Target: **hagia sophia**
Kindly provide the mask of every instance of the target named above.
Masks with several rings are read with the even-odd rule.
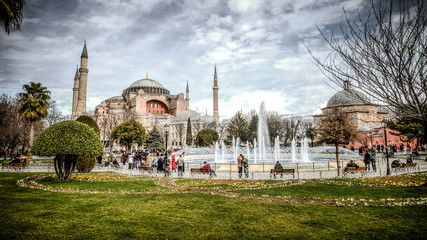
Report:
[[[219,122],[218,99],[218,81],[216,68],[216,64],[214,70],[213,93],[213,110],[214,116],[202,115],[190,109],[189,85],[187,80],[186,93],[185,98],[183,93],[173,94],[157,81],[149,78],[148,73],[145,78],[135,81],[127,88],[123,90],[122,95],[111,97],[101,102],[95,109],[95,118],[101,130],[100,135],[102,141],[109,141],[109,136],[114,127],[123,122],[132,119],[141,123],[143,127],[149,131],[156,127],[158,131],[162,132],[166,123],[170,126],[169,131],[168,145],[174,147],[187,147],[185,142],[187,121],[190,117],[194,131],[194,135],[203,128],[209,127],[213,127]],[[73,120],[82,115],[86,115],[86,102],[87,82],[88,68],[87,70],[88,56],[87,48],[85,43],[81,56],[81,67],[76,72],[74,80],[73,97],[72,118]]]
[[[216,65],[215,64],[213,82],[213,116],[205,115],[203,116],[197,112],[190,109],[190,97],[188,81],[186,87],[186,94],[181,93],[173,94],[159,82],[149,78],[148,73],[144,79],[137,80],[124,89],[121,96],[113,96],[103,101],[95,108],[94,117],[101,130],[100,135],[102,142],[108,142],[112,131],[118,124],[132,119],[137,121],[150,132],[154,127],[161,133],[166,123],[170,126],[169,131],[168,146],[175,148],[181,148],[188,147],[185,142],[188,119],[191,119],[194,137],[201,130],[205,128],[211,128],[215,129],[219,122],[218,90],[219,91]],[[325,115],[333,108],[339,108],[348,113],[359,134],[359,140],[348,145],[358,149],[362,145],[373,145],[384,144],[383,127],[383,120],[389,118],[388,112],[384,110],[382,106],[373,103],[363,94],[352,89],[350,82],[346,81],[344,85],[344,89],[338,92],[329,99],[326,107],[322,109],[322,114],[313,116],[314,126],[318,126],[320,118]],[[82,115],[86,115],[87,76],[89,71],[87,67],[88,61],[88,53],[85,41],[81,57],[80,68],[77,69],[74,80],[72,114],[72,121]],[[388,143],[401,143],[399,137],[393,135],[387,130]]]

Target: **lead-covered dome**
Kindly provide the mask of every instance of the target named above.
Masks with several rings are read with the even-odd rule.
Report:
[[[145,79],[141,79],[134,82],[126,89],[123,91],[123,95],[124,94],[131,92],[136,92],[141,89],[146,93],[163,94],[170,94],[169,90],[168,90],[160,83],[152,79],[149,79],[147,74],[147,76]]]
[[[198,113],[194,111],[190,110],[186,110],[177,114],[174,121],[177,122],[187,122],[189,117],[192,122],[196,122],[201,120],[201,115]]]
[[[327,104],[327,107],[345,106],[356,105],[368,105],[372,104],[370,100],[363,94],[357,91],[351,89],[350,82],[345,81],[344,86],[344,90],[338,92],[330,98]]]

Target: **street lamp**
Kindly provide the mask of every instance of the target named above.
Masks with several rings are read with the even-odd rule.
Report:
[[[168,136],[169,130],[169,126],[167,123],[164,125],[165,141],[166,141],[165,146],[166,151],[165,152],[165,166],[167,163],[168,157],[167,153],[168,155],[167,149],[168,151]]]
[[[389,157],[388,151],[387,138],[387,134],[386,130],[387,124],[387,119],[383,119],[382,124],[383,122],[383,126],[385,141],[386,157],[387,163],[386,161],[387,167],[387,175],[390,175]]]

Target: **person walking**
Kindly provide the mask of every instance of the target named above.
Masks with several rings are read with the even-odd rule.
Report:
[[[172,160],[171,158],[172,166],[172,171],[175,172],[177,171],[176,157],[175,153],[173,156],[172,154]]]
[[[177,160],[178,174],[178,176],[183,176],[184,168],[183,170],[184,166],[184,157],[183,159],[182,154],[180,154]]]
[[[240,154],[237,159],[238,169],[238,175],[240,179],[242,176],[242,170],[243,160],[243,156],[244,155]]]

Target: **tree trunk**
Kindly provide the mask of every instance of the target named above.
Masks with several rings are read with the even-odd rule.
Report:
[[[335,145],[336,149],[336,153],[337,169],[337,175],[340,177],[342,173],[341,168],[340,160],[339,149],[339,145],[337,144]]]
[[[35,122],[31,122],[30,124],[30,128],[29,145],[27,156],[27,161],[30,162],[33,160],[31,152],[31,149],[34,142],[34,130]]]
[[[55,156],[54,161],[55,171],[57,175],[59,181],[67,181],[71,175],[75,168],[77,157],[76,155],[59,155]]]

